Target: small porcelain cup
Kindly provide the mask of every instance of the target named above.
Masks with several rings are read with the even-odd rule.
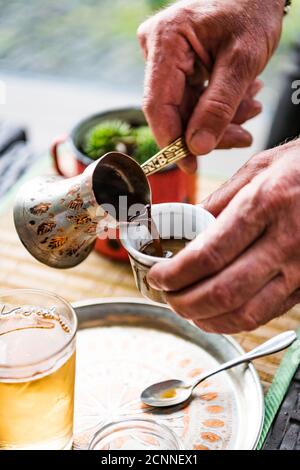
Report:
[[[172,238],[179,239],[186,239],[191,241],[216,221],[213,215],[201,207],[182,203],[164,203],[151,206],[152,218],[162,239],[168,239]],[[165,299],[164,292],[151,288],[147,281],[147,275],[151,267],[158,262],[168,262],[168,259],[146,255],[139,250],[151,240],[150,234],[146,225],[128,224],[123,224],[120,231],[121,237],[121,241],[129,256],[137,287],[143,296],[157,303],[166,303]]]

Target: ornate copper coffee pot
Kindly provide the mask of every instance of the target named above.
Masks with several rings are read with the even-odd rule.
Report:
[[[110,152],[88,166],[82,174],[68,179],[57,176],[39,177],[26,183],[18,192],[14,208],[14,221],[17,232],[24,246],[36,259],[49,266],[57,268],[69,268],[75,266],[83,261],[91,251],[98,236],[116,223],[127,222],[131,210],[138,212],[140,206],[144,206],[151,204],[151,190],[146,176],[154,173],[164,167],[188,155],[188,151],[182,138],[180,138],[154,156],[141,167],[135,160],[124,154],[117,152]]]

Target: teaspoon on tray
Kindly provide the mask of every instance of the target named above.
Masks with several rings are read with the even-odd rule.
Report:
[[[291,345],[297,338],[297,334],[293,331],[286,331],[265,342],[249,352],[239,356],[207,372],[201,374],[191,381],[186,381],[173,379],[157,383],[150,386],[143,391],[141,395],[141,399],[144,404],[155,407],[164,407],[177,405],[182,403],[190,398],[194,389],[199,383],[220,372],[232,368],[245,362],[249,362],[254,359],[281,351]]]

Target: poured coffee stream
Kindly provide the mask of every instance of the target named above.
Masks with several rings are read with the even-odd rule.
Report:
[[[140,225],[146,225],[149,233],[151,236],[151,240],[146,243],[141,247],[140,251],[148,256],[164,258],[171,258],[181,251],[190,241],[184,238],[178,239],[170,237],[169,239],[163,239],[161,238],[155,223],[151,215],[151,205],[147,205],[142,213],[138,212],[137,214],[133,216],[128,218],[129,224],[134,223]]]
[[[124,177],[125,171],[122,165],[127,165],[128,161],[120,158],[120,154],[116,153],[113,161],[111,156],[108,163],[104,163],[95,172],[93,176],[93,188],[95,197],[98,203],[102,206],[106,205],[110,213],[109,207],[113,208],[111,215],[119,222],[146,226],[152,240],[140,250],[148,255],[162,258],[171,257],[184,248],[188,240],[162,240],[151,214],[151,207],[148,196],[144,194],[144,188],[141,184],[140,178],[138,174],[132,184]],[[141,211],[137,211],[133,216],[129,216],[128,209],[137,205],[143,206]]]
[[[98,204],[110,206],[115,210],[110,214],[116,217],[116,221],[130,223],[147,224],[148,230],[152,238],[153,245],[155,250],[155,256],[163,257],[163,251],[161,244],[159,233],[151,216],[151,205],[147,202],[147,198],[143,192],[144,187],[140,185],[140,179],[138,174],[133,186],[129,185],[121,169],[121,165],[124,160],[116,158],[118,165],[118,172],[114,166],[102,164],[101,170],[95,171],[93,178],[93,190]],[[138,212],[133,216],[128,215],[127,209],[137,204],[139,204],[145,207],[145,210]]]
[[[151,205],[149,204],[145,206],[145,211],[142,213],[139,212],[134,216],[128,218],[128,223],[137,223],[140,225],[142,224],[147,226],[148,231],[152,238],[149,244],[151,244],[153,254],[150,256],[164,257],[164,253],[162,245],[162,241],[155,223],[151,215]]]

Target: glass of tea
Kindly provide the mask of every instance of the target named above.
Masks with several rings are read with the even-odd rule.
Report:
[[[75,340],[77,325],[77,318],[70,304],[58,296],[44,291],[21,289],[0,294],[0,449],[38,449],[49,450],[70,449],[72,445],[75,371]]]
[[[145,210],[145,213],[139,213],[136,217],[132,217],[128,224],[122,224],[120,228],[121,240],[123,245],[128,252],[137,287],[142,294],[147,298],[155,302],[161,303],[165,303],[164,292],[152,288],[147,281],[147,275],[151,267],[158,262],[166,262],[184,248],[195,238],[202,232],[204,232],[215,220],[213,215],[201,207],[182,203],[165,203],[163,204],[152,205],[151,210]]]

